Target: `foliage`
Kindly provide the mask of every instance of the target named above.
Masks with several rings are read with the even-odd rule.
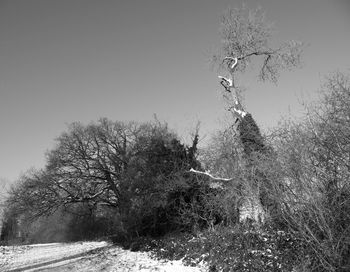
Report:
[[[279,171],[275,153],[272,148],[261,133],[259,128],[250,114],[246,114],[239,123],[236,131],[230,128],[218,133],[212,138],[210,143],[206,149],[202,151],[202,158],[207,168],[216,175],[227,177],[231,177],[230,182],[224,182],[225,193],[221,203],[225,208],[226,214],[226,218],[231,218],[230,223],[238,222],[238,217],[245,219],[247,206],[253,206],[257,213],[261,213],[260,215],[256,214],[254,218],[268,216],[270,220],[276,220],[279,216],[276,209],[278,204],[275,199],[279,197],[279,193],[274,188],[278,185],[281,175]],[[248,215],[248,217],[253,217],[253,215]]]
[[[246,157],[252,157],[250,156],[254,154],[253,153],[257,154],[261,153],[265,153],[267,148],[259,128],[256,123],[251,114],[247,114],[238,125],[237,130],[239,134],[239,138],[242,143],[243,149],[243,151]]]
[[[195,138],[192,147],[187,147],[179,142],[177,139],[164,139],[164,137],[159,137],[153,136],[150,142],[139,154],[138,158],[134,161],[132,166],[137,173],[130,182],[132,192],[130,201],[132,203],[129,217],[134,218],[128,228],[133,230],[138,235],[149,235],[158,236],[179,229],[185,229],[189,230],[196,226],[201,226],[208,225],[213,216],[215,208],[211,207],[215,192],[209,188],[208,184],[189,174],[188,170],[193,167],[197,168],[201,167],[195,157],[197,137]]]

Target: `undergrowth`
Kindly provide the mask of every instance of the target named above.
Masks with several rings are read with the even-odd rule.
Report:
[[[191,266],[201,265],[205,265],[209,271],[230,271],[241,272],[264,271],[272,272],[283,271],[292,271],[296,264],[300,263],[300,257],[303,256],[304,248],[301,241],[294,234],[283,231],[277,231],[267,227],[259,227],[243,225],[238,225],[233,227],[216,227],[215,229],[202,231],[195,234],[185,233],[174,233],[158,239],[143,237],[124,243],[124,247],[136,251],[146,251],[151,252],[153,256],[160,259],[177,260],[182,260],[184,264]]]

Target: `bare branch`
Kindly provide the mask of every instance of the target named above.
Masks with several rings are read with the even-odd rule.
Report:
[[[195,170],[192,168],[188,171],[190,172],[198,174],[204,175],[215,181],[231,181],[234,179],[232,178],[227,178],[215,177],[208,172],[210,171],[204,171],[206,172]]]
[[[219,70],[223,70],[230,73],[233,81],[233,73],[239,72],[244,73],[247,67],[251,62],[253,56],[262,58],[263,63],[259,66],[259,78],[264,81],[269,80],[276,82],[279,75],[279,71],[286,69],[291,69],[300,66],[301,55],[303,44],[295,41],[291,41],[284,43],[276,48],[271,45],[273,30],[273,26],[265,21],[264,12],[260,9],[251,11],[244,7],[233,9],[227,9],[222,19],[221,31],[221,46],[213,58],[213,62],[217,63]]]
[[[272,55],[278,51],[279,50],[274,50],[276,51],[258,51],[247,54],[238,58],[238,60],[243,60],[250,57],[255,55],[256,56],[264,56],[262,55],[268,56]]]

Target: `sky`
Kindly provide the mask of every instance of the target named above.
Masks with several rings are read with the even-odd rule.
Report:
[[[243,1],[237,0],[78,0],[0,0],[0,182],[13,181],[32,167],[39,168],[45,166],[45,153],[54,147],[56,138],[67,129],[67,124],[77,121],[85,124],[103,117],[120,121],[136,120],[141,122],[152,120],[155,113],[160,120],[167,122],[185,141],[199,120],[201,122],[200,133],[204,143],[214,131],[223,127],[225,110],[216,71],[212,70],[208,61],[212,53],[220,44],[219,27],[223,11],[229,7],[240,7]],[[277,85],[258,82],[254,76],[248,73],[244,78],[246,108],[263,130],[276,126],[282,115],[292,114],[297,116],[302,110],[300,99],[313,100],[325,75],[337,70],[349,73],[350,57],[350,1],[346,0],[284,0],[245,0],[245,5],[252,9],[260,7],[266,12],[266,21],[275,23],[275,41],[300,40],[306,44],[303,56],[303,68],[293,71],[283,72]]]

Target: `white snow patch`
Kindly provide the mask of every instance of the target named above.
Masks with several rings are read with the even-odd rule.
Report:
[[[245,117],[247,113],[244,111],[238,109],[234,109],[235,113],[236,112],[241,116],[242,116],[243,119]]]
[[[192,267],[184,266],[181,260],[175,261],[156,260],[151,257],[150,253],[142,252],[132,252],[110,244],[106,242],[81,242],[77,243],[62,243],[40,244],[25,246],[12,246],[0,247],[0,271],[53,271],[57,272],[80,271],[92,271],[90,272],[101,271],[109,272],[116,271],[139,271],[148,272],[152,271],[167,272],[183,271],[184,272],[196,272],[205,271],[204,264],[199,267]]]

